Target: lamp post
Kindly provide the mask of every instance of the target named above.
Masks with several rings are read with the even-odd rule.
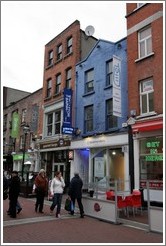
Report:
[[[27,135],[30,129],[28,125],[26,125],[23,127],[24,137],[24,141],[23,152],[22,167],[22,176],[21,174],[22,178],[22,182],[24,178],[23,179],[24,171],[24,165],[25,155],[26,145],[26,141]]]

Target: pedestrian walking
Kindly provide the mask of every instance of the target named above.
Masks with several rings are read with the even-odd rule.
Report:
[[[20,190],[20,179],[18,175],[18,172],[16,171],[12,171],[11,182],[10,180],[9,187],[9,214],[11,218],[16,218],[16,207],[19,194]]]
[[[52,181],[51,184],[50,190],[51,192],[52,197],[53,195],[52,205],[50,207],[50,214],[52,214],[55,207],[57,206],[56,215],[57,218],[60,218],[61,205],[62,201],[63,192],[65,185],[65,184],[64,180],[60,171],[57,171],[55,174],[55,176]]]
[[[69,187],[69,189],[68,194],[73,204],[73,210],[71,210],[71,215],[74,215],[75,201],[76,199],[77,201],[80,212],[80,217],[83,218],[84,218],[84,210],[82,202],[82,192],[83,182],[79,175],[80,174],[76,172],[75,171],[74,176],[71,180]]]
[[[46,173],[44,169],[41,169],[35,179],[34,183],[36,188],[35,187],[36,197],[35,211],[37,212],[39,208],[39,213],[44,213],[43,210],[44,202],[44,198],[46,194],[48,185],[48,181],[46,175]]]

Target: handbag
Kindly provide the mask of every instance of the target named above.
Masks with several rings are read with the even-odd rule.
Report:
[[[3,200],[6,200],[8,197],[7,190],[3,191]]]
[[[66,211],[69,211],[70,213],[71,209],[71,200],[68,198],[66,198],[65,203],[65,207],[64,207]]]

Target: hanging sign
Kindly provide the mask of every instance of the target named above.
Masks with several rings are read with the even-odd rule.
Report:
[[[119,57],[115,56],[113,56],[113,115],[116,116],[121,117],[121,59]]]

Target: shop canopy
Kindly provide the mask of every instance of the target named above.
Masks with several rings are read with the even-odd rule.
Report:
[[[159,120],[154,120],[148,121],[138,122],[133,125],[132,124],[132,129],[133,133],[142,132],[151,131],[163,129],[163,120],[161,119],[157,119]]]

